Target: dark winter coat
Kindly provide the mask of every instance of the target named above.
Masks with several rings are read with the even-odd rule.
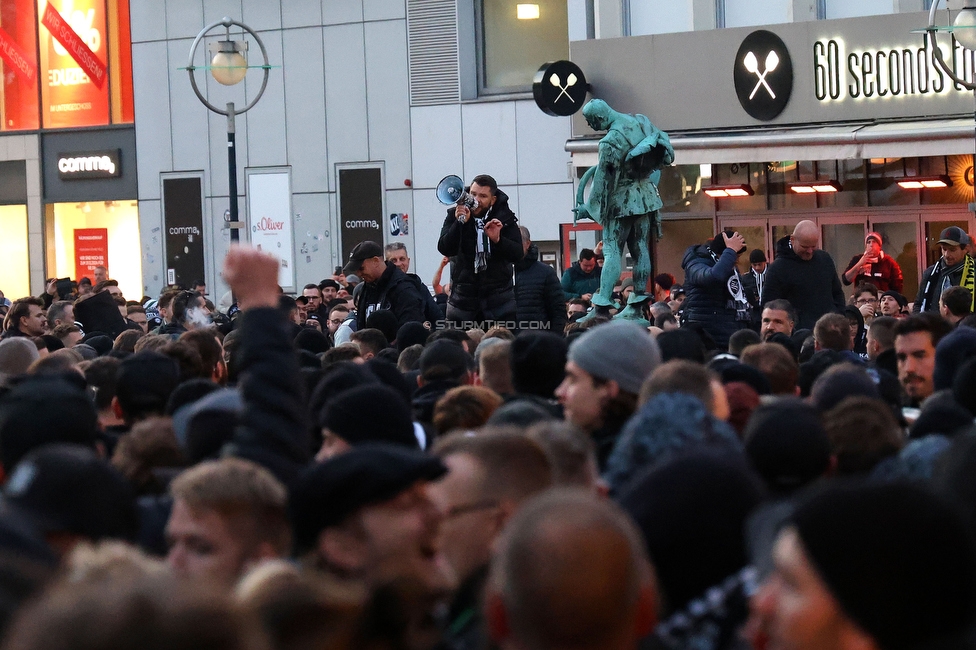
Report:
[[[522,260],[515,265],[515,291],[517,314],[517,320],[521,323],[532,321],[546,324],[541,326],[534,326],[533,329],[545,329],[561,334],[567,321],[566,307],[562,288],[555,271],[551,266],[538,261],[538,249],[533,243]]]
[[[283,313],[275,308],[259,308],[245,311],[238,324],[241,331],[239,346],[239,388],[244,404],[240,425],[236,430],[231,448],[226,450],[231,455],[251,460],[264,466],[286,485],[290,484],[311,461],[311,444],[305,420],[305,410],[302,396],[304,392],[297,358],[288,331],[288,323]]]
[[[924,302],[924,312],[938,312],[945,277],[948,276],[950,286],[960,286],[965,265],[963,261],[950,269],[945,268],[944,260],[940,258],[935,264],[928,267],[923,273],[913,307],[913,313],[921,313]]]
[[[597,264],[590,273],[583,272],[579,262],[577,261],[564,271],[561,280],[561,285],[567,301],[575,298],[579,298],[583,295],[596,293],[600,288],[602,272],[602,268]]]
[[[390,262],[386,262],[386,270],[376,282],[365,283],[356,298],[357,330],[365,329],[368,315],[379,309],[388,309],[396,316],[398,328],[409,322],[423,322],[427,319],[425,315],[425,299],[414,282]]]
[[[737,313],[729,292],[728,283],[735,270],[737,257],[735,251],[726,247],[716,261],[713,257],[710,249],[707,244],[688,247],[682,262],[682,268],[685,274],[684,287],[686,295],[683,305],[683,319],[687,322],[700,324],[720,348],[727,349],[729,337],[736,331],[749,326],[749,320],[741,321],[737,319]]]
[[[454,258],[452,268],[450,305],[462,310],[482,315],[487,310],[497,313],[514,312],[513,265],[523,258],[522,243],[517,218],[509,206],[508,195],[497,189],[495,203],[483,217],[485,224],[492,219],[498,219],[502,224],[499,242],[488,244],[487,268],[480,273],[475,272],[477,230],[474,218],[469,218],[462,224],[455,216],[456,207],[449,208],[438,241],[437,249],[443,255]]]
[[[775,261],[767,267],[762,299],[763,306],[776,299],[788,300],[797,312],[796,329],[812,329],[822,315],[835,311],[842,312],[845,305],[845,298],[833,259],[825,250],[816,250],[812,259],[808,261],[802,260],[791,248],[789,235],[777,241]]]

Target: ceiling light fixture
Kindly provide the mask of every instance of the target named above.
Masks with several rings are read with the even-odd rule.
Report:
[[[819,181],[791,183],[789,187],[794,193],[803,194],[826,193],[834,193],[842,191],[842,186],[835,180]]]
[[[952,181],[948,175],[939,175],[937,176],[908,176],[896,179],[897,184],[903,189],[915,190],[928,189],[941,189],[953,186]]]
[[[540,8],[538,4],[516,4],[517,15],[517,19],[522,20],[531,20],[540,18]]]
[[[755,192],[750,184],[736,184],[734,185],[720,185],[704,187],[703,192],[708,196],[712,198],[736,198],[749,196],[753,196]]]

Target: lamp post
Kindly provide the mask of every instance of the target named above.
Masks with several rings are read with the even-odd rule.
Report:
[[[209,110],[227,117],[228,170],[229,178],[229,217],[232,243],[239,243],[239,220],[236,153],[236,136],[235,117],[251,109],[261,97],[267,86],[270,70],[270,64],[266,49],[257,33],[245,24],[226,17],[205,27],[196,37],[191,47],[187,66],[191,87],[198,98]],[[241,109],[236,109],[233,102],[226,103],[226,109],[220,109],[209,102],[201,92],[196,82],[195,75],[194,55],[199,45],[208,33],[218,27],[225,27],[224,39],[211,43],[208,48],[213,54],[209,68],[214,79],[223,85],[232,86],[244,79],[249,68],[246,56],[248,48],[246,40],[232,40],[230,30],[232,26],[237,26],[252,37],[258,44],[263,58],[263,78],[261,86],[255,97]]]
[[[963,0],[964,7],[959,10],[951,26],[940,27],[936,25],[937,12],[942,0],[934,0],[930,8],[928,25],[925,31],[931,40],[934,58],[942,69],[952,81],[973,92],[976,100],[976,76],[971,82],[961,78],[956,74],[953,65],[946,61],[937,41],[937,32],[950,32],[955,39],[967,49],[976,50],[976,0]],[[973,193],[973,202],[969,204],[969,211],[976,213],[976,132],[974,132],[974,143],[973,166],[974,174]],[[956,58],[953,52],[952,61]]]

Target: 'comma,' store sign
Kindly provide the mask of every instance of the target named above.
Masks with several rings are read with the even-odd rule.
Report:
[[[121,176],[121,149],[86,152],[59,153],[57,165],[60,180],[103,179]]]

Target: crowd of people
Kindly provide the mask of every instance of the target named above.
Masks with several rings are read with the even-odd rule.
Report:
[[[722,232],[685,253],[682,281],[661,272],[648,287],[648,323],[611,317],[635,289],[624,277],[613,288],[610,310],[592,308],[601,284],[601,250],[584,249],[562,279],[545,263],[488,176],[473,182],[474,205],[451,208],[438,244],[444,256],[431,290],[411,270],[405,246],[361,242],[332,276],[292,297],[281,292],[276,258],[245,246],[230,250],[221,276],[232,292],[223,309],[208,301],[203,283],[128,302],[104,270],[94,284],[49,283],[43,296],[6,301],[0,351],[0,632],[8,650],[199,648],[267,650],[347,649],[764,649],[920,650],[976,647],[976,343],[968,235],[951,227],[941,236],[944,256],[925,273],[914,307],[902,296],[902,275],[874,232],[841,277],[809,221],[778,243],[772,263],[749,245],[738,232]]]

